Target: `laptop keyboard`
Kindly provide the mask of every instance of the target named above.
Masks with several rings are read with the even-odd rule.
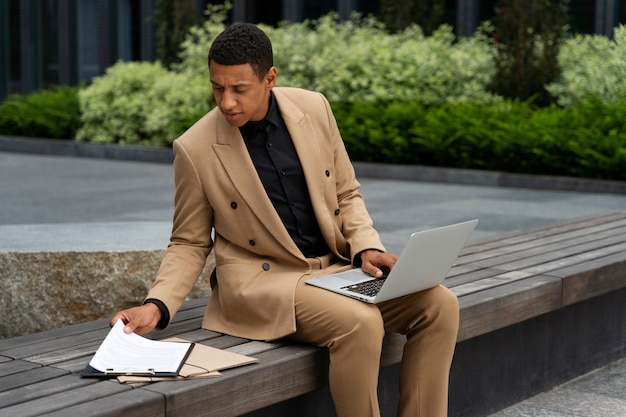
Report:
[[[381,278],[379,279],[374,279],[351,285],[343,287],[341,288],[353,292],[372,297],[378,294],[386,278]]]

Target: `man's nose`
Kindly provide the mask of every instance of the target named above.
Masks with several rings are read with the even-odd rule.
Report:
[[[234,94],[227,91],[224,91],[222,98],[222,108],[226,110],[229,110],[234,108],[236,104],[236,100]]]

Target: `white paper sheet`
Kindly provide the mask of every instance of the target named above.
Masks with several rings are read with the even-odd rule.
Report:
[[[147,374],[163,372],[176,373],[189,350],[191,343],[166,342],[150,340],[134,333],[128,334],[124,333],[124,323],[119,319],[101,344],[89,365],[99,371],[105,373],[112,373]]]

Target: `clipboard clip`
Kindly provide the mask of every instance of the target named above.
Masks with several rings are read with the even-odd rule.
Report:
[[[130,370],[132,369],[124,370],[118,370],[111,368],[105,370],[105,375],[114,375],[119,376],[124,375],[128,376],[132,375],[141,376],[154,376],[155,374],[155,370],[153,369],[149,369],[144,371],[138,370]]]

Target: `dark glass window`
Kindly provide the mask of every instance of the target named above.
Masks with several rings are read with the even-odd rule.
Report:
[[[77,39],[76,43],[77,47],[78,76],[79,80],[90,80],[99,74],[98,49],[99,51],[98,22],[98,17],[97,2],[90,0],[77,0]]]
[[[20,49],[21,41],[20,20],[19,1],[8,1],[8,27],[7,40],[9,47],[9,55],[8,59],[9,63],[8,74],[8,94],[19,93],[21,86],[22,68],[21,64]]]
[[[57,0],[45,0],[41,2],[41,6],[39,18],[41,30],[40,42],[41,60],[42,70],[41,74],[42,78],[42,87],[46,87],[59,84],[59,32],[58,9],[59,5]]]
[[[141,28],[142,26],[139,0],[117,0],[117,44],[118,58],[124,61],[137,61],[141,59]]]
[[[356,2],[356,8],[358,12],[365,16],[369,14],[377,14],[380,10],[380,2],[377,0],[360,0]]]
[[[570,0],[569,24],[572,32],[577,33],[594,33],[595,30],[594,25],[596,1],[594,0]]]
[[[261,2],[257,0],[248,0],[245,2],[246,12],[245,20],[254,23],[262,23],[270,25],[275,25],[282,20],[282,0],[268,0]]]
[[[496,6],[499,0],[478,0],[476,3],[478,4],[479,10],[478,16],[478,20],[475,24],[479,24],[482,22],[489,20],[493,21],[493,20],[496,15]]]
[[[302,0],[302,13],[301,20],[309,19],[313,20],[318,18],[326,14],[332,10],[337,11],[338,9],[337,0]]]

